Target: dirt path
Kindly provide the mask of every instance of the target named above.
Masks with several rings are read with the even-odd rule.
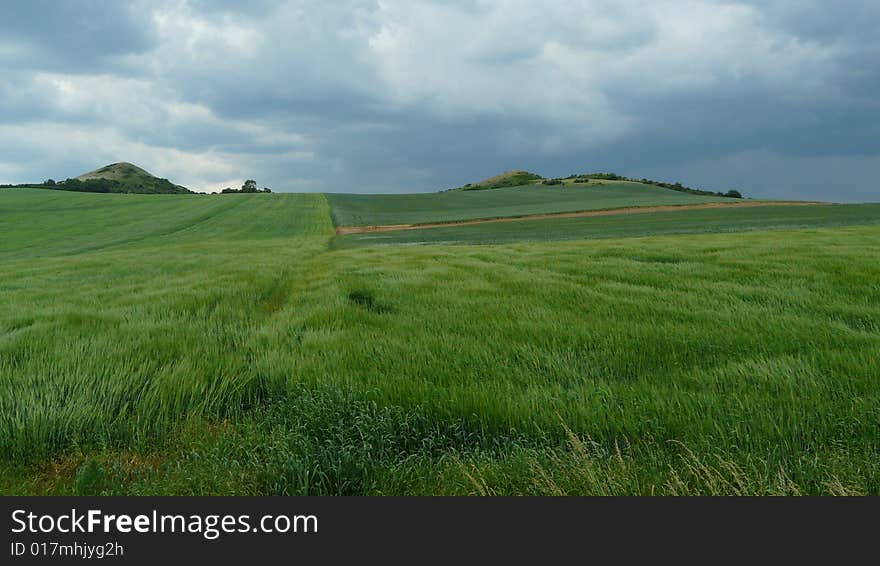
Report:
[[[741,208],[779,206],[806,206],[825,205],[830,203],[799,201],[746,201],[734,203],[708,203],[689,205],[669,205],[634,207],[573,212],[549,213],[499,218],[419,224],[407,224],[360,226],[340,226],[335,229],[337,235],[419,229],[471,225],[491,223],[524,221],[557,218],[566,218],[650,213],[671,211],[722,208]]]

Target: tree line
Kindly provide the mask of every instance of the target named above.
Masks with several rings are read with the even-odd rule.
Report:
[[[731,198],[743,198],[743,195],[737,190],[729,190],[726,192],[696,189],[686,186],[679,182],[673,183],[667,183],[650,179],[644,178],[639,179],[626,177],[613,173],[592,173],[588,174],[574,174],[564,178],[567,180],[574,180],[575,183],[588,183],[591,179],[600,180],[623,181],[636,182],[691,194],[707,196],[717,196]]]

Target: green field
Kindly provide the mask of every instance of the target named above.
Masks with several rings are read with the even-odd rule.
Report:
[[[631,182],[617,181],[594,181],[588,185],[568,184],[561,186],[547,186],[536,184],[487,190],[463,191],[459,190],[436,193],[389,195],[327,194],[335,224],[339,226],[355,226],[401,224],[418,224],[489,218],[512,217],[525,215],[607,209],[634,206],[679,205],[712,202],[737,202],[739,199],[695,195]]]
[[[111,249],[129,244],[146,244],[173,245],[211,240],[266,240],[303,234],[332,234],[325,200],[321,195],[286,195],[279,198],[261,198],[250,195],[205,196],[163,195],[135,195],[76,193],[27,189],[0,190],[0,231],[8,236],[0,240],[0,259],[80,254],[84,252]],[[309,208],[321,205],[318,214]]]
[[[737,232],[760,230],[782,230],[876,224],[880,222],[880,204],[857,205],[779,206],[685,210],[640,214],[546,219],[510,222],[504,222],[352,234],[338,237],[333,242],[333,247],[340,248],[396,244],[492,244],[565,240],[639,237],[669,234],[687,234]]]
[[[0,191],[0,421],[0,493],[56,494],[880,494],[880,233],[878,205],[676,212],[627,217],[630,228],[615,227],[621,216],[546,221],[553,240],[575,230],[574,241],[465,245],[369,246],[358,236],[334,238],[330,205],[339,206],[340,195],[151,196],[87,194],[18,189]],[[460,235],[434,238],[424,230],[373,235],[434,241],[506,242],[540,221],[491,225],[482,239],[470,227],[442,228]],[[751,232],[643,236],[689,222]],[[403,208],[374,211],[362,223],[408,222]],[[790,222],[755,217],[760,210]]]

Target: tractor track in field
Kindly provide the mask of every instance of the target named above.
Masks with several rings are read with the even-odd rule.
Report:
[[[336,234],[341,235],[448,227],[493,223],[525,221],[558,218],[567,218],[652,213],[685,210],[691,210],[725,208],[744,208],[778,206],[809,206],[830,205],[831,203],[808,201],[749,201],[734,203],[707,203],[687,205],[666,205],[631,207],[608,209],[553,213],[545,213],[505,217],[418,224],[403,224],[360,226],[336,226]]]

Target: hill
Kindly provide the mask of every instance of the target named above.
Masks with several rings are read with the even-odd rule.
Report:
[[[157,177],[137,166],[126,162],[122,162],[109,165],[87,173],[61,183],[65,187],[54,187],[72,190],[80,189],[84,192],[102,192],[148,194],[187,194],[193,192],[182,186],[173,184],[167,179]]]
[[[681,184],[625,177],[612,173],[587,173],[560,178],[547,178],[526,170],[513,170],[461,187],[430,193],[384,194],[331,193],[327,195],[336,226],[372,226],[396,224],[428,224],[529,216],[539,214],[552,214],[638,207],[690,205],[721,202],[737,202],[744,197],[739,191],[730,190],[725,193],[688,187]]]
[[[362,226],[392,224],[420,224],[559,213],[632,207],[637,206],[686,205],[715,202],[737,202],[737,199],[691,194],[633,181],[592,180],[586,185],[567,180],[562,184],[550,186],[538,183],[496,188],[492,190],[454,190],[436,193],[389,195],[328,194],[336,226]]]

